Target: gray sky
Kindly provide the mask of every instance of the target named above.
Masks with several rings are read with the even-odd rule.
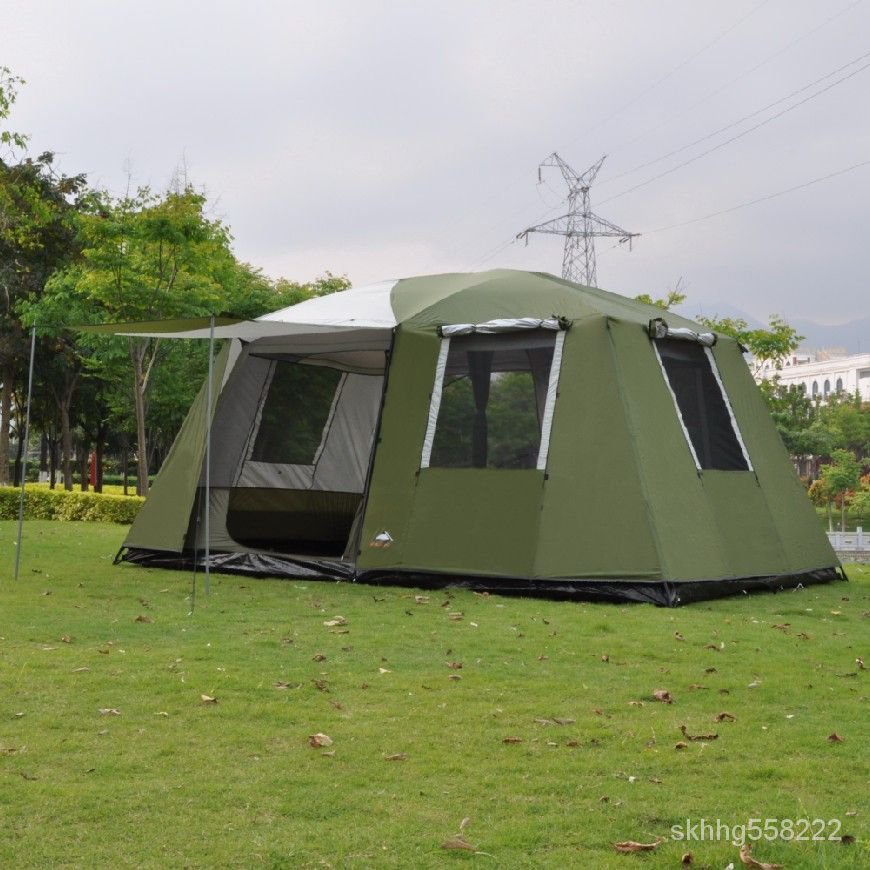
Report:
[[[127,179],[163,188],[181,163],[234,232],[237,255],[273,274],[304,281],[328,269],[361,284],[383,278],[501,266],[560,272],[561,239],[534,235],[527,247],[509,240],[528,224],[560,214],[561,179],[552,171],[537,185],[536,165],[555,149],[578,170],[609,154],[591,195],[600,215],[643,235],[630,252],[599,241],[599,286],[626,294],[663,292],[681,276],[688,285],[691,309],[715,314],[729,304],[764,319],[771,312],[835,323],[870,314],[870,245],[867,240],[870,166],[727,215],[670,230],[650,232],[781,191],[870,159],[870,68],[751,133],[629,194],[616,195],[736,135],[870,63],[870,56],[743,123],[644,169],[609,180],[731,124],[870,52],[870,0],[633,0],[525,2],[327,0],[223,2],[3,0],[0,63],[26,79],[10,126],[32,135],[31,151],[56,150],[66,172],[87,171],[91,182],[120,193]]]

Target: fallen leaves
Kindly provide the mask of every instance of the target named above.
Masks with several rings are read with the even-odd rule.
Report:
[[[121,712],[115,708],[99,708],[99,714],[105,716],[120,716]]]
[[[718,739],[718,734],[714,733],[694,735],[688,733],[687,727],[684,725],[680,725],[680,730],[685,739],[689,741],[712,741]]]
[[[405,761],[408,757],[406,753],[401,752],[384,756],[384,760],[389,761]]]
[[[562,726],[576,723],[576,719],[568,717],[553,717],[551,718],[537,718],[534,720],[537,724],[546,725],[544,726],[553,725]]]
[[[309,745],[313,748],[321,748],[328,747],[333,745],[333,741],[331,737],[323,733],[318,732],[312,735],[309,735],[308,740]]]
[[[323,622],[323,625],[330,628],[343,626],[347,625],[347,619],[340,615],[336,615],[331,619]]]
[[[441,844],[441,848],[448,850],[461,850],[475,852],[477,851],[476,847],[469,843],[461,834],[458,834],[450,837]]]
[[[846,739],[835,732],[834,732],[827,736],[827,739],[829,742],[836,743],[842,742]]]
[[[730,712],[724,711],[717,714],[714,718],[714,722],[720,722],[727,721],[732,722],[736,721],[736,716]]]
[[[615,843],[613,845],[615,850],[620,853],[633,853],[653,851],[663,842],[663,838],[657,837],[655,841],[651,843],[643,843],[631,840]]]
[[[670,692],[664,689],[655,689],[652,694],[653,699],[662,703],[671,704],[673,703],[673,698]]]
[[[752,870],[781,870],[783,865],[758,861],[751,854],[752,848],[752,844],[748,843],[740,849],[739,855],[740,860],[744,865]]]
[[[312,661],[317,662],[322,662],[326,660],[327,656],[321,653],[317,653],[312,657]]]
[[[201,703],[210,705],[217,704],[218,702],[217,698],[213,696],[206,694],[201,694],[200,699]]]
[[[141,614],[134,619],[134,622],[139,623],[153,623],[153,618],[147,615]]]
[[[502,743],[507,744],[518,744],[523,742],[523,738],[516,736],[508,736],[502,739]]]

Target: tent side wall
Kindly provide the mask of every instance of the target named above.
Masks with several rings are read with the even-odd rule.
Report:
[[[787,451],[776,429],[765,401],[736,345],[722,342],[713,349],[723,383],[730,397],[733,410],[748,450],[753,459],[756,473],[773,527],[773,531],[778,538],[788,572],[800,572],[838,565],[838,560],[826,536],[821,529],[814,509],[794,469]]]
[[[540,577],[617,578],[621,580],[647,580],[661,578],[660,564],[627,419],[618,383],[618,375],[606,318],[593,316],[577,320],[566,334],[559,386],[553,421],[534,575]]]
[[[136,519],[130,529],[123,546],[131,548],[181,553],[189,526],[204,456],[209,415],[207,411],[207,382],[206,378]],[[212,379],[212,416],[216,407],[233,345],[228,341],[215,358]]]
[[[725,390],[754,469],[728,471],[696,468],[669,390],[651,342],[643,329],[634,324],[612,321],[610,330],[621,373],[621,387],[626,399],[644,485],[653,513],[654,529],[662,561],[664,579],[675,581],[702,581],[782,575],[838,565],[806,499],[736,343],[726,339],[717,343],[714,353]]]

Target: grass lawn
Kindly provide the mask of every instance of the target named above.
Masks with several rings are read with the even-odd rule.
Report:
[[[201,593],[189,616],[190,575],[110,564],[126,530],[114,525],[30,521],[26,526],[21,580],[11,583],[14,523],[0,524],[0,696],[0,866],[9,867],[443,867],[451,864],[512,867],[677,867],[684,852],[694,853],[694,867],[740,866],[737,848],[725,841],[676,842],[670,828],[703,818],[734,826],[756,819],[824,820],[823,833],[854,836],[857,842],[760,840],[754,857],[791,867],[870,867],[868,836],[867,676],[855,659],[870,660],[870,569],[850,565],[851,582],[694,605],[680,610],[546,601],[305,581],[254,580],[214,575],[209,599]],[[614,841],[667,839],[652,854],[616,854]],[[480,852],[441,848],[467,818],[462,836]],[[313,749],[309,735],[329,735],[332,745]],[[660,688],[671,692],[672,704],[652,700]]]

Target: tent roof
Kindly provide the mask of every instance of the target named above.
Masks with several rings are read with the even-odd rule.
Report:
[[[598,314],[646,325],[650,319],[661,315],[661,309],[606,291],[573,283],[549,274],[502,269],[473,273],[452,273],[383,281],[307,300],[250,321],[218,320],[215,325],[214,338],[237,338],[248,341],[272,337],[302,335],[328,335],[353,330],[386,336],[399,323],[422,328],[453,323],[483,322],[499,318],[548,317],[555,315],[573,320]],[[88,331],[111,331],[126,335],[148,335],[156,337],[209,338],[208,318],[97,327]],[[667,321],[673,326],[698,327],[691,321],[669,312]]]

